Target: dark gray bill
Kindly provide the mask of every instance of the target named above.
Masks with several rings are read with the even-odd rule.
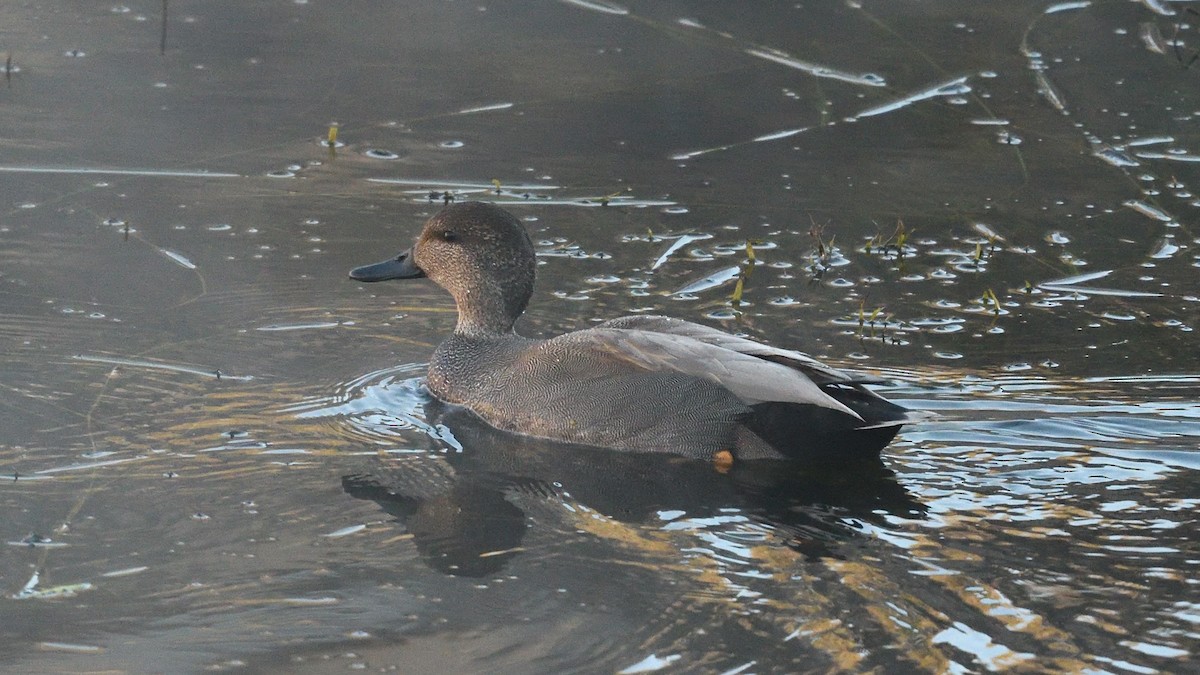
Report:
[[[351,279],[364,282],[374,282],[395,279],[421,278],[426,274],[413,261],[412,248],[393,258],[382,262],[355,268],[349,274]]]

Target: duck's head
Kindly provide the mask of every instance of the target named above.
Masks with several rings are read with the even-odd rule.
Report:
[[[356,268],[350,272],[350,279],[366,282],[427,277],[450,292],[456,302],[458,313],[456,332],[467,334],[507,333],[511,331],[516,320],[524,310],[533,290],[536,262],[533,246],[524,228],[513,215],[497,206],[481,202],[464,202],[449,206],[428,220],[414,245],[394,258],[378,263]]]

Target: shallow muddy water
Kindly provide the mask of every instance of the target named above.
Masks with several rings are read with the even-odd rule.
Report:
[[[177,2],[107,3],[18,1],[0,5],[5,80],[0,89],[0,302],[0,669],[16,672],[111,671],[398,672],[1187,672],[1200,646],[1196,509],[1200,502],[1200,256],[1200,8],[1186,2],[818,2],[765,6],[691,2]],[[447,411],[422,390],[424,363],[455,320],[449,296],[426,281],[357,285],[346,271],[403,249],[445,198],[501,201],[527,224],[539,251],[539,287],[519,330],[545,336],[632,312],[666,312],[886,377],[886,396],[939,417],[904,429],[876,470],[835,473],[745,465],[731,471],[506,437]]]

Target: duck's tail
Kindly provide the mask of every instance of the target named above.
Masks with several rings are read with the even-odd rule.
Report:
[[[748,429],[779,452],[793,459],[820,463],[869,460],[877,460],[881,452],[894,438],[902,425],[929,419],[933,415],[920,411],[914,411],[892,402],[856,383],[823,384],[822,390],[855,413],[856,417],[823,407],[774,402],[762,403],[752,407],[752,413],[745,423]]]

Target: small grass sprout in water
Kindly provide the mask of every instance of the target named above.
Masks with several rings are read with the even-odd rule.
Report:
[[[730,305],[736,309],[741,303],[745,282],[752,273],[757,261],[756,254],[754,248],[755,240],[746,240],[745,247],[747,258],[740,267],[733,292],[730,297]]]
[[[885,326],[889,319],[890,315],[885,315],[880,319],[884,309],[882,306],[875,308],[868,317],[865,310],[865,299],[860,302],[858,317],[858,321],[860,330],[859,335],[860,339],[864,339],[868,337],[866,334],[866,328],[870,326],[870,333],[869,337],[874,338],[876,326],[881,324]]]
[[[624,190],[620,190],[600,197],[598,201],[602,207],[608,206],[611,200],[622,196],[625,192],[629,192],[632,188],[627,188]]]
[[[903,260],[905,252],[904,247],[914,231],[906,229],[903,221],[898,219],[896,227],[893,233],[885,239],[878,233],[869,240],[865,247],[865,251],[869,256],[877,247],[881,255],[887,256],[894,248],[897,257]]]
[[[810,283],[815,283],[821,280],[825,272],[830,266],[830,262],[835,250],[835,244],[836,236],[831,236],[827,243],[823,238],[825,226],[813,221],[808,231],[809,236],[815,243],[815,254],[812,264],[808,267],[811,274]]]
[[[988,288],[984,293],[981,299],[985,308],[990,306],[993,314],[997,317],[1001,314],[1002,311],[1000,302],[992,289]]]

